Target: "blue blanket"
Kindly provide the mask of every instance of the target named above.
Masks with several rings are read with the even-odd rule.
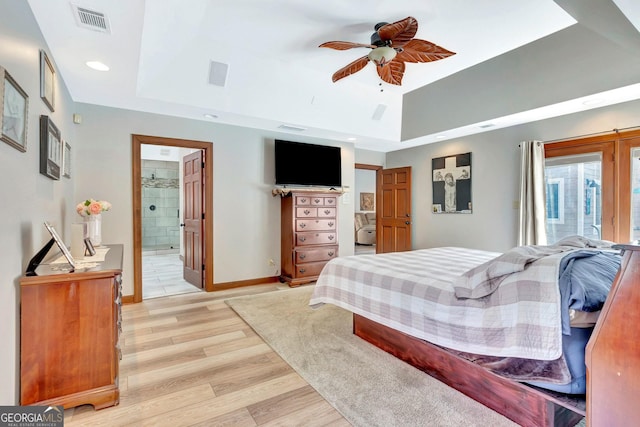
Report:
[[[563,334],[570,335],[569,309],[573,309],[590,312],[597,311],[601,309],[608,294],[620,266],[621,257],[619,253],[593,250],[577,250],[566,255],[561,261],[559,273],[559,281],[562,309],[562,326]]]

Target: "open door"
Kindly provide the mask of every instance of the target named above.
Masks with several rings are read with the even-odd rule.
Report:
[[[377,192],[378,216],[376,230],[376,253],[382,253],[412,250],[411,239],[411,167],[400,167],[402,168],[384,169],[377,171]]]
[[[203,248],[203,234],[204,212],[203,208],[204,170],[203,151],[199,150],[183,158],[183,187],[184,193],[183,222],[181,226],[183,227],[184,259],[183,276],[184,280],[199,288],[203,288],[204,253]]]

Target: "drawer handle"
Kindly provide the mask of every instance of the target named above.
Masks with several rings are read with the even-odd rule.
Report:
[[[306,241],[306,237],[302,236],[303,237],[299,237],[299,240],[303,242]]]
[[[332,257],[334,254],[333,250],[332,252],[331,250],[329,253],[328,251],[328,256]]]
[[[300,228],[305,228],[306,226],[306,224],[304,223],[300,223]]]
[[[320,199],[318,198],[317,198],[313,201],[316,203],[320,203]]]
[[[327,224],[331,227],[333,227],[334,223],[335,222],[330,222]]]
[[[300,259],[304,259],[306,258],[306,254],[300,254],[299,257]]]
[[[330,204],[334,203],[334,200],[333,199],[329,199],[327,202]]]
[[[333,235],[329,235],[328,238],[329,240],[333,240],[334,238],[334,236]]]
[[[324,211],[325,215],[329,215],[331,212],[331,211],[327,209],[325,210]]]
[[[305,273],[307,271],[303,268],[302,268],[298,271],[301,273]]]
[[[304,209],[304,214],[307,215],[311,214],[310,213],[310,210],[306,209],[305,211]]]
[[[306,203],[307,199],[305,198],[300,199],[301,201],[301,203]]]

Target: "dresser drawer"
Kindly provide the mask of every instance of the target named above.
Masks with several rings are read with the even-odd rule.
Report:
[[[301,264],[296,266],[295,270],[295,274],[296,278],[304,277],[317,276],[319,275],[326,263],[326,261],[321,262],[317,262]]]
[[[296,234],[296,244],[300,246],[311,245],[328,244],[337,243],[337,236],[335,232],[300,232]]]
[[[317,217],[318,215],[318,208],[306,207],[297,207],[296,210],[296,217],[298,218]]]
[[[298,264],[310,262],[327,261],[333,258],[337,257],[338,251],[338,246],[326,246],[326,247],[310,249],[299,249],[295,251],[295,263]]]
[[[311,197],[310,200],[312,206],[335,206],[337,205],[336,201],[336,197],[321,197],[317,196],[319,197]]]
[[[317,208],[317,217],[326,218],[335,218],[336,216],[336,208],[334,207],[321,207]]]
[[[295,199],[295,204],[299,206],[306,206],[311,205],[311,198],[308,196],[296,196]]]
[[[296,221],[296,231],[322,231],[335,230],[336,226],[336,219],[301,219]]]

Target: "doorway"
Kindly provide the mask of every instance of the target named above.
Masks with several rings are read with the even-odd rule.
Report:
[[[213,179],[212,144],[207,142],[175,139],[137,135],[132,136],[132,157],[134,252],[134,289],[133,302],[141,302],[144,298],[168,294],[166,288],[161,292],[160,287],[168,287],[169,292],[180,293],[187,291],[194,291],[201,287],[207,291],[213,291],[213,221],[212,217]],[[152,147],[166,154],[167,150],[174,149],[183,153],[188,152],[202,153],[202,195],[199,208],[203,213],[198,215],[202,223],[201,265],[202,269],[199,286],[195,287],[183,279],[186,269],[184,259],[185,249],[181,232],[177,231],[173,221],[182,226],[180,219],[184,218],[182,197],[178,196],[178,200],[161,201],[161,197],[165,192],[170,199],[175,199],[175,195],[184,194],[175,184],[175,178],[182,176],[181,158],[173,159],[164,164],[155,159],[145,168],[143,164],[145,147]],[[146,273],[152,279],[146,283],[158,284],[158,288],[149,292],[142,289]],[[144,221],[146,217],[154,218],[155,222],[150,225],[151,233],[145,233]],[[143,202],[145,185],[151,188],[152,197]],[[162,278],[174,278],[173,283],[162,284]],[[193,274],[186,278],[192,281]],[[158,206],[151,203],[158,200]]]
[[[376,253],[376,229],[377,209],[378,207],[376,203],[377,171],[382,170],[382,166],[355,163],[354,209],[354,255],[371,254]]]

